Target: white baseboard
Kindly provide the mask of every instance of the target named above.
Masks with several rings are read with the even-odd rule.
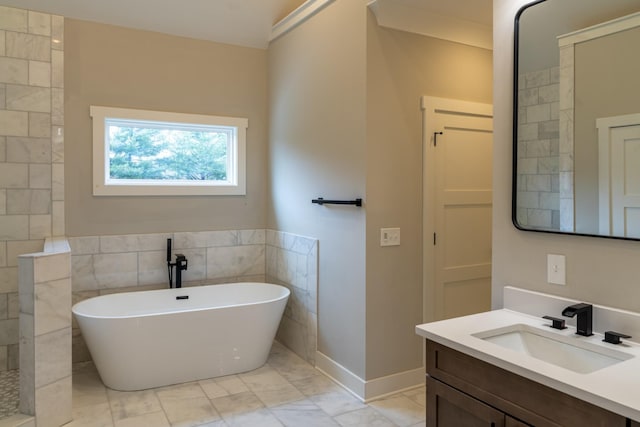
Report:
[[[365,381],[341,365],[317,350],[315,360],[316,364],[316,368],[328,376],[348,391],[350,392],[363,401],[365,400]]]
[[[316,354],[316,368],[328,376],[337,383],[365,403],[385,396],[423,385],[425,380],[425,369],[422,367],[382,377],[367,381],[361,378],[319,351]]]
[[[365,402],[369,401],[406,390],[419,386],[423,386],[425,382],[425,368],[421,367],[415,369],[377,378],[366,382],[365,389]]]

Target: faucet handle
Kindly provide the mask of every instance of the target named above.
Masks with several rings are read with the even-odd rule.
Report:
[[[549,326],[554,329],[562,330],[567,328],[565,325],[565,320],[563,319],[558,318],[546,315],[546,316],[541,317],[544,319],[553,321],[552,322],[552,324],[547,326]]]
[[[631,338],[631,336],[613,331],[606,331],[604,335],[604,337],[603,341],[608,343],[615,344],[619,344],[622,342],[621,339],[627,339]]]
[[[179,269],[183,270],[187,270],[188,266],[188,261],[185,255],[183,254],[176,254],[176,267]]]

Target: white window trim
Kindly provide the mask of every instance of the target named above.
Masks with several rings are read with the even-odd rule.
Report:
[[[178,113],[97,106],[90,106],[90,115],[93,119],[93,196],[189,196],[212,195],[246,195],[246,130],[248,126],[248,118],[240,118]],[[235,152],[235,166],[231,172],[229,183],[218,183],[214,184],[210,181],[195,181],[187,184],[183,181],[152,181],[130,180],[135,183],[128,184],[115,184],[108,181],[108,147],[105,142],[106,138],[105,119],[124,119],[154,121],[184,124],[223,126],[235,127],[237,131],[237,146]]]

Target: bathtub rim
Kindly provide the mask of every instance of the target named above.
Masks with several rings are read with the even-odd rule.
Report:
[[[91,297],[78,302],[72,306],[72,315],[89,319],[113,319],[111,320],[159,316],[178,315],[182,313],[203,311],[215,309],[227,309],[237,307],[249,307],[254,305],[267,304],[289,298],[292,292],[288,287],[279,284],[264,282],[235,282],[216,284],[207,284],[191,286],[187,286],[182,288],[166,288],[140,291],[130,290]],[[154,294],[171,292],[178,293],[185,290],[194,289],[205,287],[224,286],[236,286],[239,285],[253,285],[275,287],[280,288],[281,293],[277,297],[259,300],[250,302],[201,307],[194,307],[168,311],[164,311],[119,315],[97,315],[84,312],[78,312],[76,307],[80,307],[85,303],[91,300],[115,298],[120,297],[125,294]]]

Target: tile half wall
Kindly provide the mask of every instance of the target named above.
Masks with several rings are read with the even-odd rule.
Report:
[[[317,285],[318,245],[316,239],[271,230],[255,229],[251,230],[236,230],[74,237],[68,238],[71,248],[73,303],[96,296],[114,293],[168,288],[168,275],[166,261],[166,242],[168,238],[173,239],[173,254],[182,253],[188,258],[188,270],[183,273],[183,286],[191,286],[252,281],[277,283],[288,287],[292,292],[277,335],[278,340],[313,365],[316,350],[317,310]],[[75,319],[73,325],[73,363],[87,361],[91,359]]]

